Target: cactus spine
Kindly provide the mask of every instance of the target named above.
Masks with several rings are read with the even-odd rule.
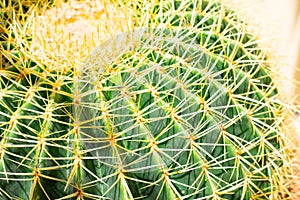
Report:
[[[289,172],[289,157],[286,153],[286,139],[284,133],[282,109],[266,56],[259,47],[255,38],[245,30],[246,24],[232,11],[217,0],[188,0],[177,1],[156,1],[134,2],[127,6],[132,7],[138,28],[144,31],[138,38],[138,45],[132,47],[112,58],[103,66],[96,62],[87,59],[86,65],[54,70],[31,58],[27,48],[31,43],[26,39],[10,44],[8,38],[2,45],[5,64],[1,67],[0,120],[0,194],[3,199],[264,199],[281,199],[289,195],[288,182],[284,182]],[[105,60],[107,58],[95,51],[93,59]]]

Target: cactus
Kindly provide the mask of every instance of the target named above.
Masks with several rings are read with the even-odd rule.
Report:
[[[131,3],[137,23],[137,30],[111,39],[117,42],[125,36],[134,44],[122,51],[116,52],[114,57],[108,57],[102,54],[107,46],[107,42],[93,52],[84,65],[54,70],[44,65],[27,51],[31,41],[27,39],[11,44],[3,43],[1,50],[6,57],[0,72],[0,195],[1,199],[186,199],[282,199],[289,195],[287,178],[290,172],[289,156],[286,152],[287,141],[284,129],[284,104],[280,103],[272,72],[265,54],[254,37],[246,31],[246,25],[236,14],[217,0],[188,0],[177,1],[169,0],[156,3],[151,1]]]

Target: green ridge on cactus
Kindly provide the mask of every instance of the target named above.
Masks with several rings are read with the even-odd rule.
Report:
[[[137,15],[139,27],[146,32],[141,38],[138,46],[131,48],[115,58],[105,67],[96,66],[88,67],[88,63],[80,68],[67,71],[49,71],[46,66],[41,66],[26,56],[24,52],[27,43],[19,49],[17,43],[7,48],[3,45],[1,51],[6,52],[5,64],[0,69],[0,199],[161,199],[281,199],[288,192],[281,182],[287,176],[281,172],[288,165],[285,142],[282,131],[282,107],[277,99],[277,92],[264,52],[259,48],[255,38],[245,30],[246,24],[239,19],[235,13],[214,0],[173,1],[169,0],[165,3],[148,1],[147,4],[135,2],[131,5],[140,11]]]

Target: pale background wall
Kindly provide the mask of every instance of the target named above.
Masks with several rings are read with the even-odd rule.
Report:
[[[279,71],[282,75],[286,76],[287,80],[292,80],[296,78],[300,81],[300,77],[295,77],[297,71],[297,60],[299,56],[300,38],[300,18],[298,7],[299,9],[300,1],[298,0],[264,0],[265,6],[262,7],[262,17],[266,18],[266,22],[268,26],[265,29],[267,35],[279,38],[281,42],[277,42],[275,47],[278,54],[278,58],[280,59],[279,64],[282,66],[279,66]],[[300,90],[297,86],[294,90],[286,90],[292,98],[296,95],[300,95]],[[281,84],[291,87],[288,83],[290,81],[285,81]]]

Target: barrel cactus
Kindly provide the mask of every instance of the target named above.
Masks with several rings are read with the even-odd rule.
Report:
[[[289,196],[289,183],[287,179],[290,172],[289,156],[286,152],[287,142],[284,130],[283,105],[278,98],[278,92],[273,80],[273,75],[264,52],[259,46],[255,37],[247,32],[246,25],[234,12],[216,0],[169,0],[122,3],[118,6],[129,6],[133,9],[137,27],[133,32],[125,33],[96,49],[83,65],[55,70],[51,69],[34,59],[28,51],[29,39],[13,42],[8,41],[2,43],[3,58],[0,76],[0,187],[0,199],[179,199],[283,199]],[[110,45],[122,40],[119,50],[108,54],[105,50],[111,50]]]

